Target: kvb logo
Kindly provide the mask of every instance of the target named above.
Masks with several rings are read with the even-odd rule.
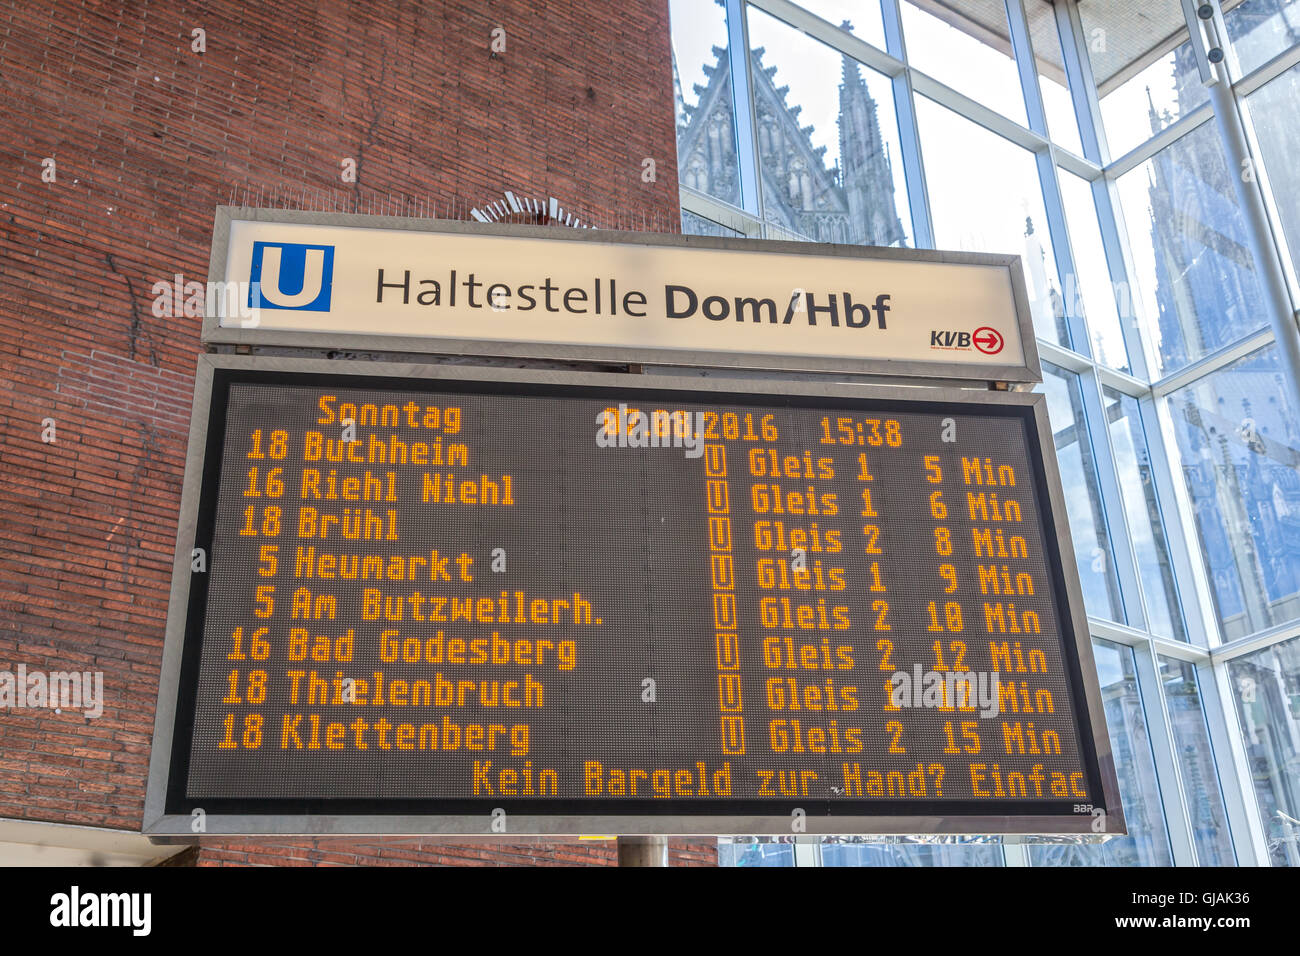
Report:
[[[255,241],[253,245],[252,262],[250,274],[249,307],[254,308],[295,310],[330,311],[334,246]]]
[[[981,327],[972,332],[953,330],[931,330],[930,345],[932,349],[957,350],[969,351],[972,346],[981,353],[990,355],[999,353],[1005,345],[1003,336],[997,330],[987,327]]]
[[[971,342],[971,334],[965,331],[947,330],[931,330],[930,348],[957,349],[969,349]]]

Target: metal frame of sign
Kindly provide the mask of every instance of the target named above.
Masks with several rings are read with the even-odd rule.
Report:
[[[755,352],[584,345],[342,332],[317,332],[282,329],[223,327],[210,304],[202,326],[202,342],[216,345],[301,347],[310,349],[441,354],[483,357],[582,361],[617,364],[640,363],[682,367],[729,368],[783,372],[834,372],[903,381],[1038,383],[1042,379],[1029,300],[1020,256],[665,234],[543,226],[490,224],[447,220],[221,206],[216,208],[208,282],[225,281],[232,221],[243,221],[337,226],[398,231],[539,239],[555,243],[601,243],[683,250],[700,249],[739,251],[759,257],[775,254],[858,260],[979,265],[1007,270],[1021,343],[1019,356],[1013,354],[1005,365],[955,361],[868,359]],[[557,260],[581,255],[581,248],[556,248]]]
[[[191,552],[204,519],[200,507],[214,508],[220,462],[207,461],[215,377],[223,371],[327,374],[343,378],[428,380],[446,387],[545,388],[593,393],[613,388],[625,393],[656,392],[689,402],[738,396],[770,400],[788,396],[839,401],[887,399],[1031,409],[1040,453],[1044,534],[1058,546],[1050,558],[1065,654],[1087,760],[1092,749],[1108,835],[1126,832],[1082,594],[1069,531],[1060,476],[1052,449],[1053,439],[1043,394],[984,390],[949,390],[775,381],[724,381],[689,378],[267,357],[203,355],[197,364],[194,400],[142,832],[159,840],[195,840],[195,812],[204,810],[202,833],[210,836],[242,834],[426,834],[509,841],[593,834],[754,834],[791,835],[791,814],[802,802],[794,798],[765,815],[697,815],[684,812],[690,805],[666,806],[663,815],[512,814],[508,797],[483,801],[507,810],[507,832],[494,832],[489,809],[477,814],[410,811],[387,814],[347,812],[344,801],[294,800],[295,811],[223,809],[221,801],[178,799],[172,775],[178,753],[189,744],[174,734],[182,701],[193,702],[196,665],[203,622],[191,599]],[[801,832],[810,835],[861,834],[1096,834],[1094,815],[1082,809],[1075,815],[888,816],[806,815]]]

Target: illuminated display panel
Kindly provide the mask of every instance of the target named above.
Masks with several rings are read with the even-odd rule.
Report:
[[[167,813],[484,815],[719,816],[969,817],[1077,817],[1105,804],[1032,407],[974,392],[970,401],[829,398],[217,369],[212,390],[195,546],[207,548],[207,571],[192,576],[166,796]]]

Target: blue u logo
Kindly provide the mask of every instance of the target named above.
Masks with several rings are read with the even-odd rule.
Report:
[[[325,311],[330,310],[334,246],[255,241],[253,245],[249,298],[249,308]]]

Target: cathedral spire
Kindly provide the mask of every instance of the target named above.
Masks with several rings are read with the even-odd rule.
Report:
[[[881,136],[877,104],[868,89],[857,62],[846,54],[842,59],[842,80],[839,91],[840,184],[847,201],[851,242],[885,246],[894,245],[907,238],[895,206],[892,170]],[[848,20],[841,23],[841,29],[852,31]]]
[[[678,65],[674,49],[671,59],[673,83],[675,119],[676,128],[680,131],[685,128],[689,119],[689,114],[682,91]]]
[[[1163,128],[1163,124],[1155,105],[1149,84],[1145,89],[1146,95],[1148,102],[1149,122],[1152,134],[1160,132]]]

